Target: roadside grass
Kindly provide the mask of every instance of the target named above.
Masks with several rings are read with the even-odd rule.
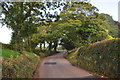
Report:
[[[4,49],[3,47],[1,56],[4,58],[10,58],[12,56],[14,58],[18,58],[16,57],[20,56],[20,53],[16,51],[8,49]],[[34,56],[35,54],[31,52],[25,51],[23,51],[23,53],[31,56]]]
[[[12,55],[14,59],[15,58],[19,56],[20,56],[19,52],[8,49],[2,49],[2,55],[0,55],[4,58],[10,58]]]
[[[25,54],[27,54],[31,56],[34,56],[35,54],[31,52],[25,51],[22,52]]]

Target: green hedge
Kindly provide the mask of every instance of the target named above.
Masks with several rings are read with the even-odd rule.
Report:
[[[10,50],[13,54],[9,54],[12,56],[7,56],[4,58],[5,55],[3,56],[2,69],[2,74],[3,78],[31,78],[33,74],[33,73],[35,70],[37,65],[40,60],[40,57],[32,53],[25,51],[24,50],[24,54],[22,54],[16,57],[14,57],[14,53],[16,55],[18,53],[15,53],[14,52]],[[5,54],[7,54],[5,53],[9,51],[4,51],[3,54]],[[8,54],[11,52],[7,53]]]
[[[13,50],[15,49],[15,45],[13,44],[2,44],[2,48]]]
[[[107,76],[111,78],[116,78],[120,77],[120,72],[118,68],[120,61],[120,57],[119,59],[120,53],[120,39],[115,39],[111,40],[106,40],[94,43],[87,47],[83,47],[79,48],[75,51],[68,55],[67,58],[68,59],[72,62],[81,67],[93,72],[97,73],[101,75]]]

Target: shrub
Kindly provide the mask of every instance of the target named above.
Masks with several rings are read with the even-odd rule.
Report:
[[[13,46],[15,45],[11,44],[2,44],[2,48],[5,48],[13,50],[15,48]]]
[[[44,52],[45,56],[49,56],[55,54],[56,52],[48,50],[47,50],[45,51]]]

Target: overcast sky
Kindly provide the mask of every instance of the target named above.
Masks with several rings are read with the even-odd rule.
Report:
[[[91,0],[90,3],[91,3],[98,8],[100,13],[104,13],[108,14],[112,16],[114,20],[118,21],[118,3],[120,0]]]
[[[108,14],[112,16],[114,20],[118,21],[118,1],[120,1],[120,0],[91,0],[90,3],[91,3],[99,9],[99,13],[104,13]],[[10,42],[11,37],[12,33],[12,30],[9,29],[5,27],[2,27],[1,23],[0,26],[0,42],[5,43],[6,43],[6,44]]]

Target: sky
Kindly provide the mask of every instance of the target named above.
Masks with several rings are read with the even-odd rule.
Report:
[[[114,20],[118,21],[118,3],[120,0],[90,0],[90,3],[99,9],[99,13],[103,13],[108,14],[112,16]],[[7,28],[4,26],[3,27],[0,23],[0,42],[7,44],[10,43],[12,32],[12,30]]]
[[[89,2],[93,4],[91,5],[93,5],[99,9],[99,13],[104,13],[108,14],[112,16],[114,20],[118,21],[118,3],[120,0],[92,0]]]

